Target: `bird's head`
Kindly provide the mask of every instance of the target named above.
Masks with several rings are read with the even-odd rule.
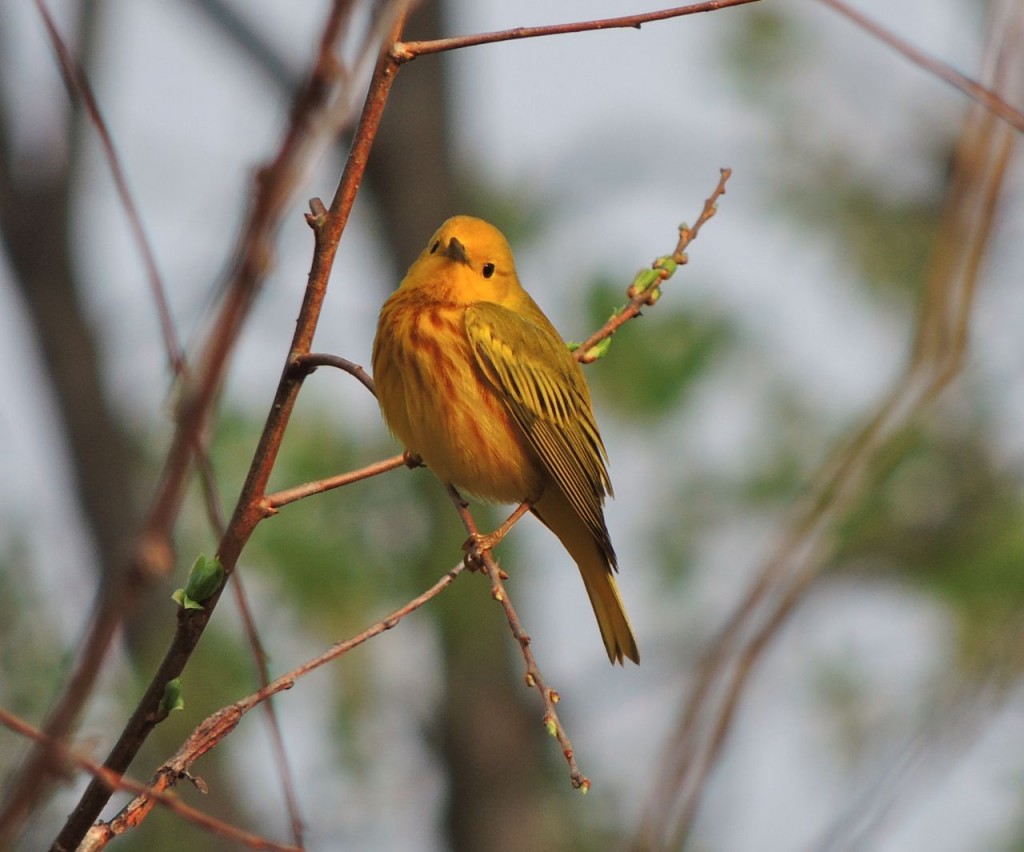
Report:
[[[513,307],[523,292],[517,277],[511,248],[501,232],[486,221],[468,216],[456,216],[445,221],[432,237],[403,280],[402,286],[424,289],[433,298],[457,304],[469,304],[484,301]]]

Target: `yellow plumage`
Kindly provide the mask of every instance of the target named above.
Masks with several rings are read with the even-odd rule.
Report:
[[[611,492],[604,450],[581,369],[550,322],[518,282],[510,246],[498,229],[482,220],[460,215],[444,222],[381,310],[373,351],[373,369],[382,415],[393,434],[443,481],[484,500],[507,503],[531,501],[533,512],[553,531],[577,563],[593,607],[610,660],[621,663],[625,657],[639,663],[638,649],[613,577],[616,560],[603,516],[604,497]]]

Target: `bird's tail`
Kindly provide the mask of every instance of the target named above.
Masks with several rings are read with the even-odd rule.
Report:
[[[626,657],[639,664],[639,655],[636,640],[626,614],[613,574],[610,547],[605,551],[558,487],[549,485],[543,496],[533,507],[534,513],[559,539],[578,565],[587,592],[591,602],[610,661],[622,663]]]

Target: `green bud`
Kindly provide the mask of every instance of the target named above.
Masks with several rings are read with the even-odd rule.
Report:
[[[166,716],[171,712],[177,710],[182,710],[184,707],[183,692],[180,678],[175,678],[165,684],[160,711],[162,716]]]
[[[664,256],[659,258],[654,262],[653,267],[654,269],[663,270],[662,280],[673,275],[677,268],[677,262],[670,256]]]
[[[591,363],[606,354],[612,342],[611,336],[603,339],[593,346],[586,352],[583,360],[587,363]]]
[[[659,269],[644,269],[637,273],[627,291],[627,295],[632,299],[644,293],[651,287],[663,280]]]
[[[224,570],[219,558],[215,557],[208,559],[205,555],[200,554],[191,568],[184,591],[185,596],[195,602],[202,602],[215,593],[223,583],[224,577]]]

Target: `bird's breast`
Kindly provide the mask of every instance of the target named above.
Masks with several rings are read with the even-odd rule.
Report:
[[[465,307],[431,302],[399,290],[388,299],[381,312],[374,348],[373,366],[379,404],[389,428],[409,451],[421,457],[440,479],[480,498],[502,503],[538,498],[543,489],[543,470],[520,428],[514,423],[499,392],[484,376],[471,349],[465,329]]]

